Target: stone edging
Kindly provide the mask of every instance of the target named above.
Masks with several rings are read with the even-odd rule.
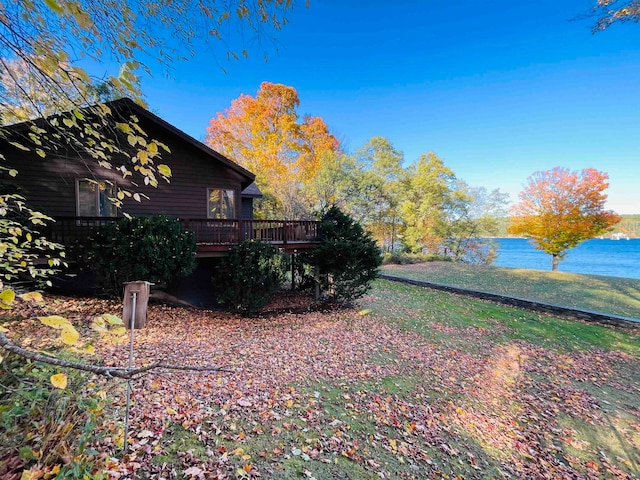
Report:
[[[416,280],[384,274],[380,274],[378,277],[385,280],[409,284],[432,289],[471,297],[482,300],[487,300],[509,306],[517,307],[538,312],[548,313],[564,317],[568,317],[585,321],[617,326],[622,327],[640,329],[640,320],[632,318],[586,310],[577,309],[544,303],[532,300],[506,296],[492,293],[472,290],[424,281]]]

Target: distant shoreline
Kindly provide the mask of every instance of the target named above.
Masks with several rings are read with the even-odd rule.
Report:
[[[529,240],[529,238],[520,236],[483,236],[482,239],[520,239]],[[596,237],[591,239],[584,241],[587,242],[594,240],[613,240],[618,241],[622,239],[607,237],[602,238],[600,237]],[[640,239],[640,236],[631,236],[630,234],[626,240],[636,240]]]

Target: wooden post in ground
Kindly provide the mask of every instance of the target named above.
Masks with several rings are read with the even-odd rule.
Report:
[[[320,300],[320,280],[319,267],[315,265],[314,270],[314,281],[315,287],[314,296],[316,301]]]
[[[296,253],[292,251],[291,258],[291,290],[294,291],[295,289],[295,275],[296,267],[295,263],[296,257]]]

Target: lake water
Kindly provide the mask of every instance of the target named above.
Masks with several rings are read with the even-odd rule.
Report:
[[[622,277],[640,279],[640,239],[620,240],[594,239],[585,242],[568,251],[564,259],[559,264],[559,271],[564,272]],[[500,245],[497,259],[493,265],[504,267],[545,270],[551,270],[551,256],[534,248],[528,240],[520,238],[502,238],[497,240]]]

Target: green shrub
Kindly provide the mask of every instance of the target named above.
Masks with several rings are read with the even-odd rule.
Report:
[[[232,249],[228,257],[223,258],[214,276],[214,290],[218,300],[229,307],[233,311],[245,314],[254,314],[268,303],[283,281],[286,271],[286,262],[283,255],[273,245],[255,240],[247,240]]]
[[[159,285],[170,285],[193,271],[196,265],[195,256],[196,246],[193,233],[189,231],[182,231],[180,223],[176,220],[160,216],[155,217],[122,219],[115,223],[102,226],[83,246],[83,259],[87,267],[94,272],[99,287],[108,295],[121,297],[124,282],[139,280],[149,281]]]
[[[371,282],[377,277],[379,267],[381,263],[381,252],[369,233],[364,230],[362,226],[334,205],[323,213],[320,220],[320,244],[308,253],[302,256],[302,262],[308,265],[302,269],[308,271],[317,269],[319,276],[320,287],[329,301],[341,304],[346,304],[362,296],[369,290]]]
[[[450,257],[434,254],[409,253],[405,252],[394,251],[392,252],[386,252],[382,260],[382,265],[396,264],[400,265],[422,263],[436,261],[453,261]]]

